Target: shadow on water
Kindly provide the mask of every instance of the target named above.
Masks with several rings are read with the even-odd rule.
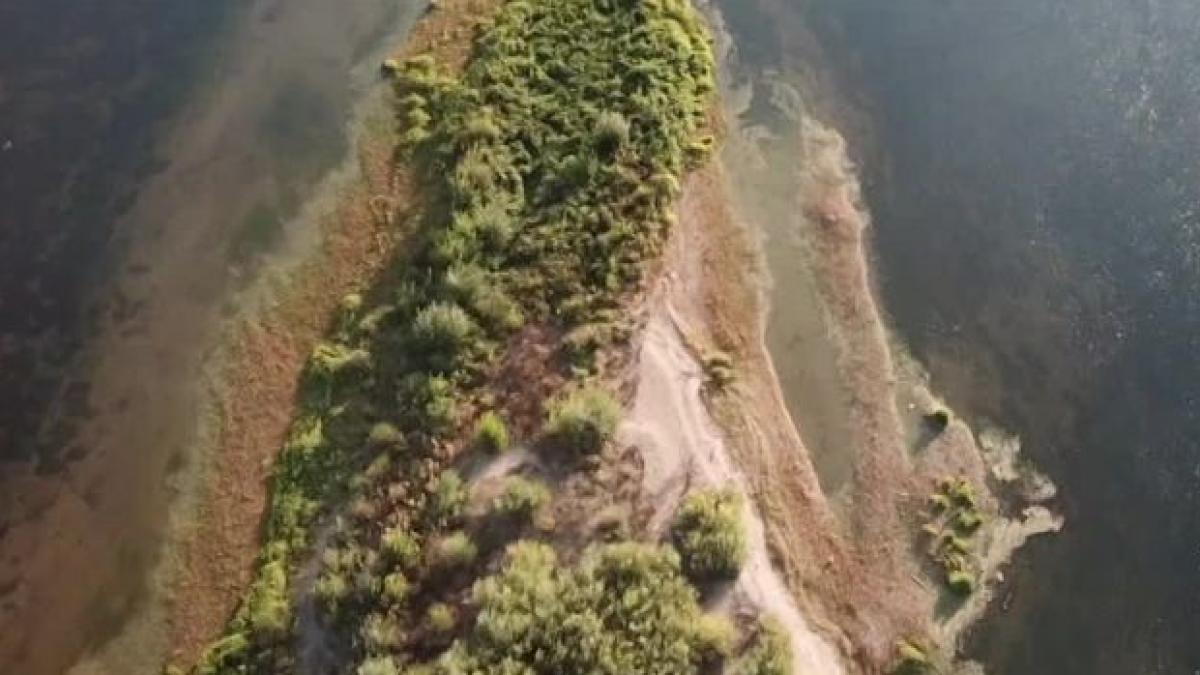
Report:
[[[967,647],[996,673],[1188,673],[1200,668],[1200,645],[1193,630],[1200,617],[1200,423],[1195,384],[1200,378],[1200,145],[1200,6],[1189,0],[1014,2],[764,0],[725,10],[750,14],[738,41],[747,45],[780,44],[773,64],[796,63],[796,51],[784,38],[759,39],[760,32],[781,34],[790,20],[802,22],[825,50],[826,61],[807,65],[816,84],[837,84],[869,118],[869,135],[849,134],[864,165],[864,189],[874,220],[874,240],[881,291],[894,325],[956,409],[1018,431],[1028,454],[1059,485],[1068,528],[1058,537],[1033,541],[1014,567],[1009,592]]]

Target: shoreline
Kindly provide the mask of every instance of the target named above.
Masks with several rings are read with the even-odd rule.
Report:
[[[169,624],[170,663],[196,664],[203,648],[222,632],[250,584],[261,547],[261,520],[268,508],[270,471],[291,425],[303,368],[346,296],[365,288],[404,242],[404,234],[397,235],[392,223],[402,222],[411,203],[411,178],[391,165],[396,139],[384,85],[373,87],[366,109],[356,113],[358,132],[352,142],[350,165],[333,178],[331,206],[312,218],[319,221],[308,241],[298,243],[283,256],[293,261],[280,270],[276,269],[245,292],[245,308],[231,323],[224,353],[210,364],[214,380],[212,394],[217,440],[205,457],[207,467],[198,512],[184,537],[181,570],[172,585]],[[475,8],[456,15],[442,4],[436,16],[420,9],[405,24],[403,38],[393,40],[382,51],[396,59],[435,49],[450,61],[463,62],[467,52],[445,35],[474,20]],[[372,68],[384,59],[370,58]]]
[[[894,469],[910,470],[896,450],[904,435],[898,412],[879,399],[869,414],[877,425],[867,435],[883,447],[856,464],[856,489],[863,510],[849,532],[830,507],[807,449],[786,404],[786,398],[765,339],[772,309],[765,298],[761,241],[754,245],[751,227],[740,222],[721,171],[715,167],[689,174],[681,205],[707,231],[682,270],[666,270],[692,280],[700,289],[695,306],[686,308],[709,335],[693,336],[702,355],[707,344],[733,355],[747,377],[737,394],[714,401],[713,412],[725,430],[765,520],[770,553],[807,620],[850,661],[871,670],[894,660],[896,639],[931,631],[914,607],[933,606],[928,587],[920,581],[922,562],[906,557],[912,504],[899,498],[914,487],[918,476],[890,477]],[[193,663],[200,647],[219,631],[251,577],[251,565],[258,552],[257,523],[266,506],[268,466],[285,437],[302,366],[342,298],[379,270],[398,241],[379,242],[378,236],[386,230],[370,205],[380,186],[387,185],[393,203],[407,203],[383,154],[366,160],[363,180],[375,189],[350,186],[342,199],[340,214],[318,256],[289,274],[299,285],[240,330],[224,382],[230,393],[222,399],[222,448],[212,455],[207,495],[188,556],[188,578],[178,586],[172,620],[173,659]],[[862,276],[849,285],[856,291],[846,317],[861,319],[868,342],[849,348],[870,351],[890,375],[859,386],[896,386],[892,354],[870,283],[865,242],[850,236],[847,240],[864,268],[851,271]],[[833,226],[852,219],[840,194],[833,195]],[[434,26],[424,23],[403,49],[420,49]],[[970,430],[957,432],[956,443],[970,441]],[[986,478],[978,465],[963,468]],[[693,218],[683,217],[680,228],[688,228]],[[455,20],[449,7],[437,10]]]

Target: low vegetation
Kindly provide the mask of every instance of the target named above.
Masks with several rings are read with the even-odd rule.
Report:
[[[976,565],[974,561],[975,535],[982,524],[982,518],[979,512],[975,488],[964,478],[946,478],[939,482],[936,490],[928,499],[933,518],[922,528],[929,539],[929,556],[943,570],[946,587],[954,594],[964,597],[973,593],[977,583]]]
[[[563,566],[550,546],[522,541],[509,549],[501,572],[476,584],[471,595],[477,616],[469,631],[433,664],[435,674],[487,672],[526,673],[542,675],[627,675],[631,673],[693,673],[704,663],[722,659],[731,648],[736,635],[727,621],[704,616],[695,591],[680,574],[679,559],[670,549],[634,543],[607,544],[591,548],[577,566]]]
[[[784,628],[774,619],[767,617],[760,622],[751,647],[743,657],[736,662],[731,670],[733,675],[791,675],[793,668],[793,656],[791,642]]]
[[[478,29],[471,57],[462,72],[444,72],[431,56],[385,62],[383,70],[395,89],[399,137],[395,160],[420,186],[420,206],[403,226],[408,245],[372,288],[348,301],[305,373],[295,421],[276,462],[257,578],[226,632],[195,669],[203,675],[285,675],[296,671],[297,603],[315,594],[322,637],[362,675],[408,672],[687,673],[732,653],[731,628],[703,615],[680,569],[721,576],[736,570],[745,549],[739,534],[724,531],[731,505],[723,497],[679,529],[684,562],[671,550],[623,542],[591,549],[577,565],[561,565],[549,544],[525,542],[511,548],[498,575],[471,584],[503,548],[467,510],[470,487],[453,467],[467,447],[501,453],[513,445],[507,415],[490,384],[517,335],[576,336],[552,368],[570,385],[549,405],[544,438],[551,448],[598,454],[616,431],[621,406],[603,384],[595,355],[628,335],[614,319],[644,281],[648,262],[661,252],[684,171],[712,153],[712,140],[701,133],[714,84],[711,48],[699,17],[686,0],[508,0]],[[550,500],[546,485],[515,478],[496,501],[498,511],[529,518]],[[300,584],[298,572],[313,557],[321,564],[314,586]]]
[[[707,490],[694,492],[686,497],[675,518],[671,531],[672,540],[681,557],[685,573],[692,579],[698,581],[730,580],[737,577],[747,556],[747,545],[744,527],[744,504],[740,493],[732,490]]]

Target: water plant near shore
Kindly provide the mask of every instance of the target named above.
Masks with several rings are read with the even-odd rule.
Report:
[[[930,540],[928,551],[931,559],[943,569],[945,586],[957,596],[967,596],[974,592],[977,582],[972,556],[974,547],[974,535],[982,524],[982,517],[979,513],[975,488],[964,478],[948,478],[940,480],[936,490],[928,499],[933,518],[921,528]]]
[[[561,609],[572,617],[602,616],[614,593],[645,590],[663,621],[600,626],[563,636],[564,662],[527,672],[596,672],[571,645],[608,644],[595,662],[621,666],[604,672],[689,672],[727,649],[719,631],[702,616],[672,552],[623,543],[596,550],[582,567],[561,571],[545,545],[524,545],[500,575],[469,589],[471,568],[492,551],[476,544],[466,506],[468,488],[451,466],[471,441],[470,422],[485,410],[475,442],[502,451],[511,441],[489,386],[516,335],[568,335],[620,310],[645,281],[648,262],[659,254],[674,218],[670,212],[684,170],[712,153],[712,140],[701,132],[714,86],[712,55],[702,22],[686,0],[509,0],[477,34],[472,55],[462,73],[445,72],[432,57],[387,62],[383,70],[395,87],[400,130],[396,158],[419,184],[421,209],[405,226],[411,245],[357,302],[348,304],[305,374],[296,421],[277,462],[257,578],[224,637],[207,650],[197,673],[292,673],[296,665],[296,604],[315,591],[323,630],[368,673],[392,673],[449,648],[441,663],[490,663],[502,644],[483,619],[500,598],[487,590],[521,582],[526,567],[536,566],[573,593]],[[598,380],[573,385],[549,415],[546,434],[594,455],[614,432],[620,407]],[[521,512],[541,508],[545,494],[527,489],[505,503]],[[315,590],[299,583],[298,569],[310,555],[322,562]],[[622,331],[589,332],[588,352],[613,346]],[[564,380],[597,374],[595,361],[573,370],[565,357],[558,376]],[[456,643],[452,634],[468,608],[478,614],[472,632]],[[312,551],[317,523],[322,524],[324,553]],[[512,659],[527,654],[509,631]],[[690,635],[699,624],[709,627],[702,637]]]

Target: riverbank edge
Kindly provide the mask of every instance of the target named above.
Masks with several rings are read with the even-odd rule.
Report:
[[[353,167],[332,198],[334,205],[319,224],[318,242],[283,273],[267,274],[247,293],[248,307],[228,325],[223,343],[209,363],[208,402],[198,492],[192,517],[180,529],[176,569],[169,583],[168,661],[179,664],[196,664],[204,648],[223,632],[254,576],[254,563],[261,550],[261,532],[270,494],[270,472],[293,419],[304,365],[339,311],[343,298],[365,288],[404,242],[406,233],[397,233],[393,224],[406,222],[406,210],[414,206],[412,177],[392,163],[397,139],[389,108],[372,113],[385,116],[382,124],[364,126],[352,141]],[[469,41],[458,38],[498,4],[497,0],[454,0],[426,10],[406,37],[388,53],[397,60],[431,52],[449,69],[461,69],[468,55]]]

